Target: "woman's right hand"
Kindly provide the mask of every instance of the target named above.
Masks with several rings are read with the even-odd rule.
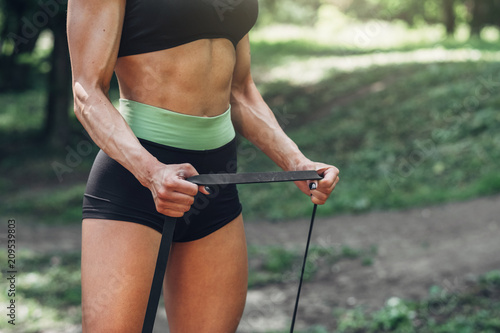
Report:
[[[186,179],[199,174],[192,165],[187,163],[183,164],[165,164],[159,163],[151,175],[148,186],[153,196],[157,211],[165,215],[173,217],[182,217],[190,208],[194,202],[194,198],[199,191],[205,194],[211,194],[202,186],[196,185],[185,180]]]

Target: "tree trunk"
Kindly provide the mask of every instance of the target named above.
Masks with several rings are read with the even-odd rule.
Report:
[[[445,22],[446,32],[448,36],[453,36],[455,32],[456,26],[456,17],[454,9],[455,1],[456,0],[443,0],[443,6]]]
[[[485,24],[485,10],[484,3],[480,0],[474,0],[473,2],[472,17],[470,24],[470,37],[479,37],[481,31]]]
[[[44,135],[50,145],[61,148],[67,145],[69,137],[69,113],[71,85],[71,69],[69,59],[68,45],[65,30],[65,23],[53,29],[54,39],[54,45],[51,57],[51,70],[49,75],[48,90],[48,98],[46,108],[46,115]]]

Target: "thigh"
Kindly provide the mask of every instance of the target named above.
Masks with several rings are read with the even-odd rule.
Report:
[[[97,333],[102,332],[140,332],[144,317],[153,275],[161,234],[150,228],[140,224],[128,222],[105,220],[87,219],[82,222],[82,292],[83,332]]]
[[[187,333],[195,332],[214,333],[235,332],[242,314],[246,298],[248,269],[246,243],[242,217],[241,215],[230,223],[213,233],[201,239],[183,243],[173,243],[167,269],[164,295],[168,319],[171,332],[176,333],[180,332]]]

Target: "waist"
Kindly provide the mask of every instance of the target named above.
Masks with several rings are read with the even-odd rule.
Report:
[[[212,117],[202,117],[183,114],[141,103],[125,99],[120,99],[119,111],[127,122],[136,136],[142,139],[169,146],[183,149],[196,150],[208,150],[218,148],[230,142],[235,136],[235,131],[231,119],[230,107],[225,112],[220,115]]]

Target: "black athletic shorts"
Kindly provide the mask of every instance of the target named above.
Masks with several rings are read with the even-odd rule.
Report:
[[[152,228],[161,233],[165,217],[156,210],[153,198],[149,189],[141,185],[139,181],[126,169],[101,150],[97,155],[90,173],[83,201],[83,219],[103,219],[125,221],[142,224]],[[182,217],[178,218],[173,238],[174,242],[185,242],[199,239],[217,230],[232,221],[241,213],[242,209],[239,199],[236,185],[212,186],[212,192],[209,196],[199,192],[190,210]],[[209,150],[190,150],[171,147],[140,139],[141,144],[162,163],[171,164],[191,163],[200,174],[213,173],[235,173],[237,168],[236,151],[236,137],[232,141],[218,148]]]

